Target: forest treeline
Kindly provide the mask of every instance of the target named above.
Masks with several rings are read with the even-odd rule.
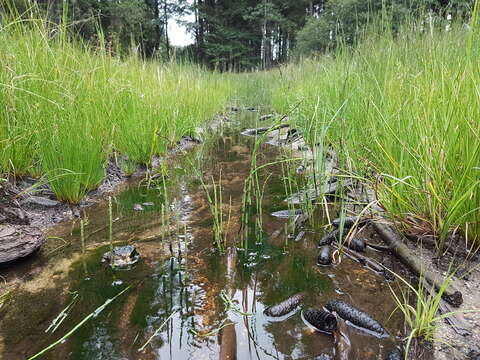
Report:
[[[90,44],[102,43],[115,54],[126,54],[133,50],[145,57],[158,57],[169,61],[172,57],[185,58],[221,71],[238,71],[254,69],[265,69],[286,61],[293,57],[331,50],[340,43],[352,45],[372,21],[380,14],[388,17],[388,25],[394,28],[409,18],[416,18],[415,14],[423,14],[426,23],[433,18],[447,20],[466,16],[470,13],[473,1],[468,0],[253,0],[32,0],[5,0],[2,11],[14,10],[27,17],[32,8],[39,8],[49,20],[58,24],[65,19],[69,29]],[[194,43],[182,49],[172,47],[168,24],[174,21],[183,23],[193,35]],[[193,19],[190,23],[184,19]]]

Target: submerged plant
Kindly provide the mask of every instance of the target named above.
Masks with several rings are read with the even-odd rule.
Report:
[[[214,241],[217,249],[223,252],[226,249],[228,232],[231,219],[232,201],[230,197],[228,214],[224,214],[224,208],[222,190],[221,173],[217,184],[214,177],[211,177],[213,190],[211,192],[201,176],[199,178],[203,189],[204,189],[213,219],[213,225]]]

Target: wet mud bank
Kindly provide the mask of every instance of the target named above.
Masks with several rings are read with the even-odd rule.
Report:
[[[344,186],[330,180],[325,183],[329,196],[322,207],[300,199],[313,195],[323,199],[323,193],[308,191],[312,160],[300,135],[284,126],[262,132],[262,137],[241,135],[239,129],[258,129],[259,113],[239,111],[228,127],[218,126],[215,134],[193,149],[167,159],[168,174],[155,173],[145,181],[132,182],[114,194],[111,209],[106,202],[98,202],[84,209],[76,220],[62,223],[48,229],[48,239],[37,254],[0,271],[3,279],[0,313],[0,358],[5,359],[27,359],[58,340],[81,324],[72,335],[42,355],[41,359],[271,359],[393,359],[392,351],[403,347],[403,339],[407,334],[402,316],[397,311],[389,289],[398,285],[374,264],[384,264],[397,273],[407,276],[409,271],[389,252],[380,250],[383,243],[371,226],[362,223],[354,235],[367,243],[355,249],[347,248],[340,261],[337,236],[330,236],[328,262],[318,264],[319,244],[335,228],[329,225],[339,212],[337,195]],[[138,260],[125,268],[111,267],[112,247],[127,246],[118,255]],[[419,345],[415,359],[433,359],[432,351]],[[325,170],[337,174],[334,163],[328,162]],[[84,221],[83,238],[79,222],[80,217]]]

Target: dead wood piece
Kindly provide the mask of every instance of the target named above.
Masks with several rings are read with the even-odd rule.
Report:
[[[441,276],[436,274],[424,268],[423,264],[413,251],[412,251],[405,245],[401,242],[401,236],[385,223],[373,222],[373,226],[382,238],[385,243],[392,248],[392,252],[417,275],[425,278],[427,282],[434,286],[438,290],[442,287],[442,283],[446,280]],[[448,303],[458,308],[462,304],[463,300],[462,294],[452,280],[449,285],[444,291],[443,297]]]
[[[0,229],[0,264],[8,263],[27,256],[39,249],[45,239],[43,232],[37,228],[32,226],[8,226]]]
[[[385,269],[385,267],[379,263],[372,259],[368,258],[368,257],[358,253],[358,252],[352,250],[345,247],[343,247],[342,251],[349,257],[354,260],[359,262],[363,265],[367,266],[368,267],[372,270],[379,273],[384,273]],[[334,244],[335,247],[338,248],[338,244]]]
[[[366,244],[369,247],[373,249],[378,251],[389,252],[391,251],[391,247],[389,246],[380,245],[373,243],[367,241]]]

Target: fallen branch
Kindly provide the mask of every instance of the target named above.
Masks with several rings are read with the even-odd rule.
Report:
[[[388,225],[383,223],[373,222],[373,225],[375,229],[379,234],[385,243],[391,248],[393,253],[418,276],[423,276],[429,284],[433,286],[438,290],[442,288],[442,283],[444,283],[445,279],[439,275],[425,269],[421,261],[412,250],[402,243],[401,236]],[[444,290],[443,297],[448,303],[458,308],[463,302],[463,298],[462,294],[453,283],[452,279],[449,286]]]

